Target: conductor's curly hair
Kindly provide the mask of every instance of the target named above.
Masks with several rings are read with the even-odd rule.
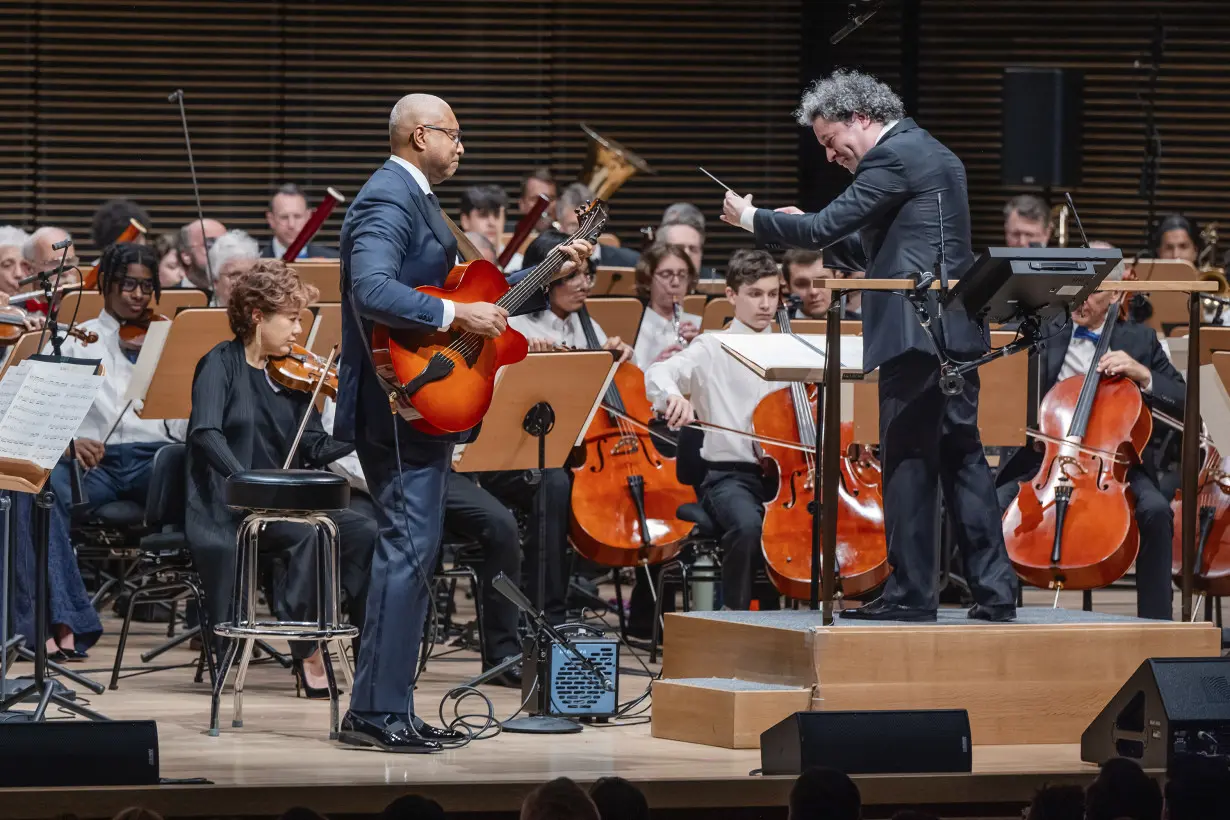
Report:
[[[127,273],[130,265],[139,263],[153,274],[153,290],[155,300],[160,296],[161,288],[158,277],[159,257],[154,249],[148,245],[133,243],[115,243],[106,247],[99,259],[97,285],[99,293],[107,294],[112,283],[121,280]]]
[[[249,341],[255,332],[257,323],[254,317],[254,310],[266,315],[277,313],[296,314],[319,297],[319,290],[313,285],[302,281],[297,272],[280,260],[263,258],[238,277],[233,285],[227,309],[228,320],[233,333],[244,342]]]

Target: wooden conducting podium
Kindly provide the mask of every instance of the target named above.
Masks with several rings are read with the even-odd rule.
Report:
[[[1136,292],[1187,294],[1190,335],[1185,403],[1184,428],[1188,430],[1200,429],[1200,378],[1199,357],[1202,346],[1200,334],[1201,306],[1200,293],[1215,292],[1218,286],[1214,281],[1102,281],[1095,290],[1129,293]],[[1182,512],[1182,616],[1185,621],[1191,619],[1194,560],[1197,536],[1198,476],[1200,468],[1199,436],[1184,434],[1182,446],[1182,479],[1181,488],[1184,500]],[[833,307],[829,310],[835,313],[843,290],[910,291],[916,289],[913,279],[843,279],[817,278],[812,286],[830,289],[833,293]],[[830,362],[833,379],[837,378],[837,362]],[[827,335],[831,340],[837,336],[837,329],[833,326]],[[826,475],[832,475],[827,459],[823,468]],[[832,469],[836,469],[836,452],[825,457],[835,460]],[[834,428],[839,418],[834,407]],[[829,419],[829,408],[825,407],[825,420]],[[952,280],[949,285],[955,288],[958,280]],[[933,289],[939,289],[939,282],[932,284]]]

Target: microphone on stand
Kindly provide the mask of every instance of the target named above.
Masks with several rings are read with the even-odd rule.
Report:
[[[830,44],[836,45],[861,27],[883,7],[885,0],[859,0],[865,4],[874,2],[873,6],[865,12],[857,15],[853,14],[854,4],[851,5],[851,16],[848,23],[830,38]]]
[[[52,250],[58,251],[63,250],[69,246],[72,245],[73,241],[71,237],[67,237],[62,240],[52,245]]]

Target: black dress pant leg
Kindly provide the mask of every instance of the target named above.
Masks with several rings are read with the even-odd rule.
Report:
[[[445,529],[476,541],[482,547],[483,559],[478,569],[487,653],[486,662],[494,663],[521,651],[517,636],[518,608],[492,586],[494,579],[502,572],[516,585],[521,586],[521,551],[516,518],[509,509],[468,475],[449,472],[445,504]]]
[[[1127,476],[1135,501],[1135,515],[1139,531],[1140,545],[1136,565],[1137,603],[1138,617],[1165,620],[1173,619],[1172,559],[1173,541],[1175,527],[1173,513],[1166,497],[1144,468],[1132,467]]]
[[[941,437],[945,419],[944,397],[938,387],[938,366],[935,357],[920,353],[908,353],[891,360],[880,367],[879,394],[880,454],[888,560],[893,569],[880,596],[887,604],[932,611],[938,607],[938,547],[935,537],[935,520],[940,488],[940,459]]]
[[[723,607],[736,610],[748,610],[751,605],[753,576],[761,546],[765,502],[763,480],[760,476],[743,472],[710,470],[699,490],[703,506],[721,532]]]
[[[1008,558],[1003,535],[1002,518],[993,475],[987,462],[977,423],[978,410],[979,374],[975,371],[965,375],[965,383],[961,393],[944,397],[945,408],[940,449],[941,481],[948,510],[955,524],[954,530],[964,569],[964,573],[975,602],[984,606],[1010,607],[1015,605],[1017,578]]]

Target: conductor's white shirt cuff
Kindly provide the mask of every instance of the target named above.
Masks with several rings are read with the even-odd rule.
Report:
[[[746,230],[754,233],[754,221],[757,208],[746,208],[740,217],[740,225]]]

